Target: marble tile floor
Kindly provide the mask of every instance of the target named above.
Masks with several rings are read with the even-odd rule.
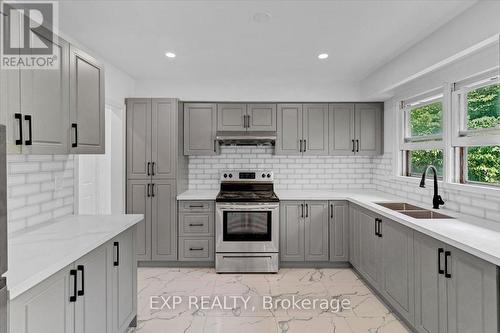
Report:
[[[138,323],[135,333],[175,333],[179,332],[192,333],[210,332],[263,333],[325,332],[346,333],[403,333],[410,332],[366,286],[351,269],[280,269],[279,274],[216,274],[213,268],[138,268]],[[294,299],[308,300],[296,307],[291,306]]]

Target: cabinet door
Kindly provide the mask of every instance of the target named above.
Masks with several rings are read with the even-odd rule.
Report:
[[[434,239],[414,231],[414,252],[415,286],[415,318],[414,325],[417,331],[421,333],[442,333],[447,332],[446,323],[447,318],[446,309],[446,279],[438,271],[438,248],[444,250],[444,244]],[[444,269],[444,262],[441,262],[442,269]],[[440,256],[444,261],[444,253]]]
[[[137,260],[151,260],[151,231],[152,225],[151,220],[152,216],[151,198],[148,193],[151,189],[150,181],[144,180],[127,180],[127,213],[132,214],[144,214],[144,220],[136,225],[136,240]]]
[[[302,104],[278,104],[277,109],[277,137],[275,149],[275,154],[279,154],[283,155],[288,154],[297,154],[301,153],[302,131]]]
[[[380,271],[382,262],[379,237],[375,235],[375,217],[362,210],[358,211],[358,217],[360,225],[360,263],[361,271],[369,282],[375,287],[379,287],[380,279]]]
[[[356,153],[357,155],[370,156],[378,155],[382,154],[382,140],[383,136],[382,129],[382,104],[355,104],[355,125]]]
[[[20,81],[21,69],[2,70],[0,72],[0,123],[6,125],[6,153],[17,154],[21,153],[23,139],[20,132],[20,126],[22,126],[22,119],[15,117],[16,113],[21,118],[21,98]],[[9,26],[11,30],[11,42],[18,45],[20,41],[21,21],[22,16],[18,10],[7,10],[3,15],[4,26]],[[3,6],[9,6],[4,3]]]
[[[497,267],[494,265],[460,250],[451,247],[447,250],[451,252],[451,258],[448,258],[448,271],[452,275],[447,280],[448,312],[448,333],[472,332],[477,333],[498,332],[498,292]]]
[[[52,33],[44,30],[36,34],[43,42],[52,44],[54,54],[58,60],[54,69],[22,69],[21,74],[21,112],[23,116],[23,131],[24,141],[22,151],[27,154],[68,154],[69,114],[69,44],[61,38],[52,38]]]
[[[217,105],[217,131],[246,131],[246,123],[245,118],[247,114],[246,104],[238,104],[222,103]]]
[[[351,264],[357,269],[360,270],[360,262],[359,258],[360,254],[360,234],[361,232],[359,226],[360,226],[358,213],[359,211],[356,207],[350,206],[349,209],[349,256]]]
[[[152,186],[152,260],[177,260],[177,239],[176,204],[175,179],[171,180],[163,180],[153,181]]]
[[[247,112],[249,124],[248,131],[276,131],[277,126],[276,123],[276,104],[268,104],[257,103],[253,104],[247,104]]]
[[[349,262],[349,209],[348,202],[342,201],[334,201],[329,203],[329,219],[330,241],[330,261],[345,262]]]
[[[137,313],[137,263],[135,259],[135,248],[134,244],[135,232],[134,228],[130,228],[117,236],[108,246],[110,255],[108,265],[113,268],[112,283],[112,312],[113,332],[126,332],[129,325]]]
[[[350,103],[337,103],[329,105],[329,154],[338,156],[347,155],[353,155],[355,148],[355,141],[354,114],[354,104]]]
[[[71,45],[70,50],[70,120],[72,128],[70,137],[71,147],[70,152],[78,154],[102,154],[105,150],[105,134],[104,77],[104,67],[94,58],[75,47]]]
[[[73,264],[54,274],[42,282],[14,299],[10,303],[10,332],[14,333],[70,333],[74,332],[74,302],[70,302],[70,296],[74,296],[74,282],[75,276],[70,274],[70,270],[73,270]]]
[[[387,219],[383,219],[381,230],[382,236],[382,250],[383,266],[382,293],[385,297],[398,311],[403,317],[411,323],[414,321],[414,267],[413,262],[414,258],[413,247],[413,230],[393,221]]]
[[[151,165],[151,133],[152,135],[151,103],[151,99],[127,99],[127,112],[126,116],[127,136],[127,179],[150,179]]]
[[[328,155],[328,104],[304,104],[303,109],[303,153],[306,155]]]
[[[176,171],[175,168],[175,161],[177,157],[177,152],[176,148],[177,142],[177,103],[175,99],[153,99],[152,104],[152,175],[154,179],[171,178],[175,178]]]
[[[112,279],[111,275],[112,271],[108,261],[107,250],[108,245],[105,244],[79,259],[75,264],[78,280],[78,297],[75,306],[75,333],[94,333],[96,332],[111,333],[111,297],[112,293],[110,288]]]
[[[329,231],[328,202],[324,201],[306,201],[305,218],[304,228],[305,232],[305,261],[329,261]]]
[[[216,136],[216,115],[217,113],[216,104],[204,103],[184,103],[184,155],[214,155],[217,153]]]
[[[280,205],[280,261],[304,261],[305,256],[304,247],[304,202],[300,201],[283,201]]]

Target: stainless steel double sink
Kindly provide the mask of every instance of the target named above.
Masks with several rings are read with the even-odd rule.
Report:
[[[383,203],[376,203],[376,204],[389,209],[414,218],[419,219],[452,219],[454,218],[434,211],[423,208],[410,204],[402,202],[385,202]]]

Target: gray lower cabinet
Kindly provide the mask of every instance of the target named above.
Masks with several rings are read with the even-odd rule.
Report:
[[[70,116],[71,130],[70,141],[71,145],[70,149],[70,153],[80,154],[84,153],[93,154],[101,154],[105,152],[105,123],[104,66],[93,57],[72,45],[70,47],[69,67],[70,83]]]
[[[152,249],[152,260],[161,260],[172,261],[177,260],[177,227],[176,218],[177,214],[176,203],[175,180],[154,180],[151,185],[151,194],[152,212],[151,216],[152,226],[152,239],[151,243]]]
[[[414,251],[413,230],[404,226],[401,224],[384,218],[380,224],[380,233],[382,238],[381,245],[382,269],[383,275],[380,283],[381,291],[388,302],[410,323],[414,323],[414,278]]]
[[[349,262],[349,205],[347,201],[329,201],[329,229],[330,237],[329,248],[330,254],[329,258],[331,262]]]
[[[280,261],[328,261],[329,257],[329,240],[328,226],[329,222],[328,213],[328,202],[324,201],[282,201],[280,205]]]
[[[359,223],[359,241],[360,245],[359,260],[359,266],[361,271],[364,276],[374,287],[379,288],[380,286],[382,275],[382,254],[381,256],[382,245],[381,238],[376,233],[377,217],[367,210],[359,208],[357,216]]]
[[[136,225],[136,244],[137,260],[151,260],[151,252],[152,248],[151,244],[152,226],[152,220],[151,185],[149,180],[127,180],[127,208],[126,210],[128,214],[144,214],[144,220]]]
[[[359,210],[353,205],[349,205],[349,259],[351,264],[359,271],[361,271],[360,264],[360,223],[358,215]]]
[[[293,154],[316,155],[328,155],[328,104],[311,104],[278,104],[277,113],[277,138],[275,150],[276,154]]]
[[[476,257],[417,232],[415,233],[415,328],[420,332],[450,332],[454,333],[463,332],[476,332],[481,333],[498,332],[498,278],[497,267]]]
[[[178,243],[179,261],[214,261],[215,255],[215,232],[214,228],[215,210],[215,205],[213,201],[179,201],[178,206],[179,212],[178,217],[179,239]]]
[[[216,133],[217,123],[217,104],[211,103],[184,103],[184,155],[216,155],[217,153]]]
[[[92,251],[17,297],[10,301],[10,332],[23,333],[70,333],[74,332],[91,333],[99,332],[106,333],[124,333],[137,313],[136,297],[137,291],[137,281],[134,242],[134,228],[130,228],[112,240]]]

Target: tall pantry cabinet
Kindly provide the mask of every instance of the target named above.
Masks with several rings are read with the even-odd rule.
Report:
[[[176,195],[186,190],[187,186],[187,157],[183,155],[183,124],[182,105],[177,99],[161,98],[130,98],[126,100],[127,110],[127,149],[127,204],[127,213],[144,214],[145,220],[137,226],[137,236],[136,253],[138,261],[177,261],[177,250]]]

